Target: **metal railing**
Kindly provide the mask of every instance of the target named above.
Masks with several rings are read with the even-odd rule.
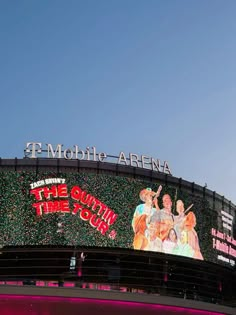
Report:
[[[142,293],[175,297],[220,304],[228,306],[235,307],[236,295],[234,288],[236,287],[236,278],[235,271],[215,265],[174,256],[169,257],[159,254],[144,252],[128,251],[116,249],[112,250],[100,249],[43,248],[20,248],[3,249],[0,258],[0,285],[8,285],[24,286],[28,285],[35,286],[74,288],[116,291],[134,293]]]

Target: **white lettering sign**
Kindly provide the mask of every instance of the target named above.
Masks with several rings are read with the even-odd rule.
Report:
[[[77,160],[81,160],[101,162],[106,162],[104,161],[112,162],[118,164],[140,168],[147,169],[154,171],[161,172],[166,174],[171,175],[171,171],[167,161],[163,161],[162,165],[160,160],[144,155],[139,156],[139,155],[134,153],[130,153],[126,156],[122,150],[118,156],[107,155],[105,152],[97,152],[96,147],[87,147],[83,151],[77,144],[69,148],[64,148],[62,144],[58,144],[54,145],[50,144],[46,144],[45,146],[40,142],[28,142],[24,151],[25,153],[25,157],[34,159],[35,158],[43,157],[56,159]]]

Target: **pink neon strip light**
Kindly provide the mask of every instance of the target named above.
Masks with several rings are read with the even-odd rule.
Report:
[[[79,315],[86,311],[86,315],[98,314],[96,310],[101,310],[101,314],[111,314],[117,315],[122,313],[132,315],[139,315],[143,314],[152,315],[156,314],[165,315],[195,314],[198,315],[223,315],[222,313],[174,306],[170,306],[155,304],[150,304],[133,302],[110,300],[104,300],[84,298],[51,297],[37,296],[9,295],[0,295],[0,303],[1,315],[42,315],[40,314],[49,315],[54,315],[63,314],[61,309],[64,309],[65,314],[75,314],[73,310],[77,309]],[[33,307],[34,311],[31,311]],[[60,312],[58,312],[60,308]]]

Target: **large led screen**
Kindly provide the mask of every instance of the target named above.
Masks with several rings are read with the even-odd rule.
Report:
[[[174,187],[124,177],[86,173],[64,173],[66,174],[23,172],[1,172],[0,177],[0,246],[42,246],[46,245],[116,247],[157,252],[187,257],[195,259],[227,264],[228,265],[235,266],[236,243],[232,234],[234,217],[229,213],[221,209],[213,210],[207,198],[199,197]],[[227,220],[228,229],[223,226]]]

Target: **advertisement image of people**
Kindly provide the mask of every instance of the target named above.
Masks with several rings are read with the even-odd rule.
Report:
[[[202,260],[204,259],[200,249],[199,241],[197,233],[195,229],[196,223],[196,217],[192,209],[194,205],[190,204],[186,210],[183,200],[176,200],[176,214],[174,214],[172,208],[173,204],[169,194],[165,194],[161,197],[162,186],[159,187],[156,193],[150,188],[146,188],[140,191],[140,199],[144,202],[136,207],[133,217],[132,224],[134,235],[133,245],[134,249],[139,249],[159,252],[178,255]],[[162,202],[158,200],[162,198]]]

